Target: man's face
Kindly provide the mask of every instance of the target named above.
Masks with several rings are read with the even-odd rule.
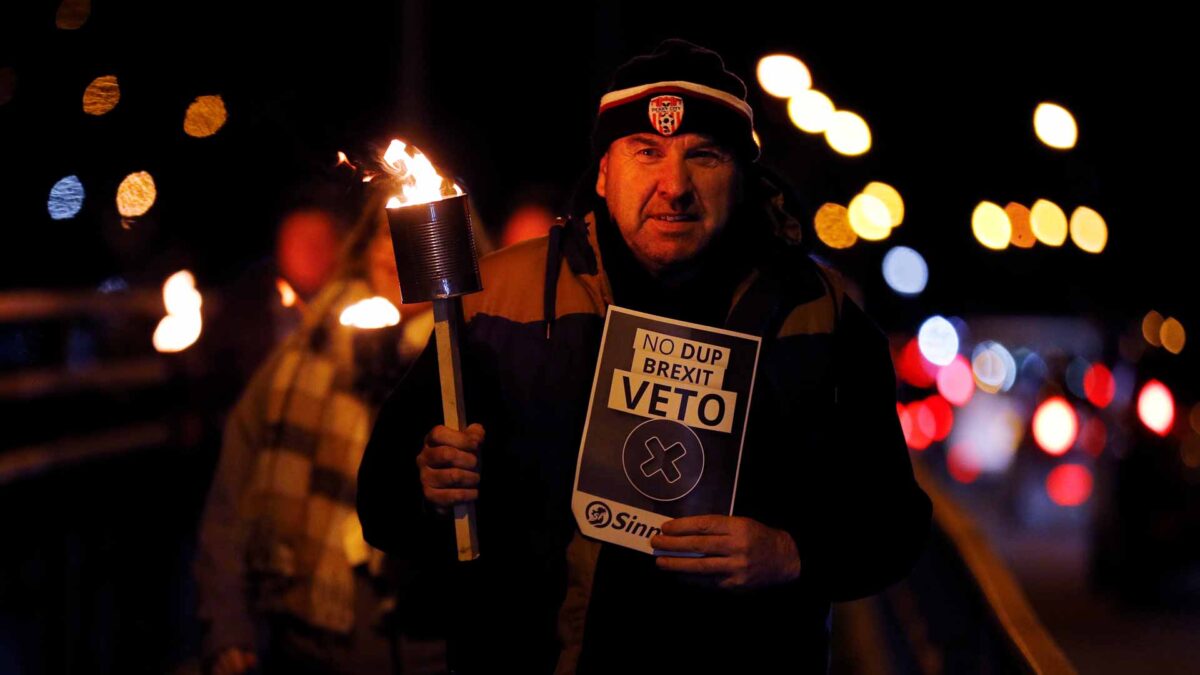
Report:
[[[690,133],[667,137],[646,133],[622,137],[613,142],[600,161],[596,190],[598,195],[605,198],[611,215],[627,244],[639,262],[653,274],[683,267],[705,249],[726,224],[740,196],[741,176],[733,154],[706,135]]]

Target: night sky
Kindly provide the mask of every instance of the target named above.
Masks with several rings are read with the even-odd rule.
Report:
[[[493,3],[483,10],[453,3],[335,3],[322,9],[215,2],[173,7],[174,3],[96,2],[84,27],[71,31],[55,28],[56,2],[0,9],[0,66],[16,74],[11,102],[0,106],[1,220],[7,240],[0,274],[5,288],[88,288],[118,274],[132,286],[154,286],[182,266],[193,270],[201,287],[221,285],[253,261],[269,256],[280,213],[299,204],[344,201],[353,181],[333,168],[339,149],[360,160],[379,152],[393,135],[411,140],[467,186],[485,223],[495,230],[515,204],[534,199],[560,208],[590,158],[589,135],[593,111],[614,67],[666,37],[680,36],[715,49],[747,81],[766,162],[793,180],[813,213],[826,200],[844,204],[870,180],[885,180],[905,195],[907,218],[888,240],[833,253],[810,236],[810,244],[861,283],[869,310],[883,325],[910,329],[927,313],[1083,314],[1122,329],[1153,308],[1193,325],[1188,162],[1196,150],[1196,136],[1184,98],[1184,22],[1165,17],[993,14],[981,20],[929,13],[876,15],[862,7],[835,13],[800,13],[797,5],[740,3],[704,15],[683,4],[663,7],[583,3],[542,13]],[[1075,248],[987,251],[971,236],[970,213],[980,200],[1029,204],[1044,196],[1070,211],[1081,203],[1099,211],[1109,224],[1109,246],[1099,257]],[[794,54],[808,64],[817,87],[871,124],[873,150],[857,159],[837,155],[819,138],[795,130],[787,120],[784,101],[765,95],[753,77],[757,59],[776,50]],[[884,253],[895,243],[916,247],[930,263],[929,289],[917,299],[899,299],[884,286],[877,267]],[[1040,101],[1060,102],[1074,113],[1081,132],[1077,148],[1063,153],[1043,146],[1032,133],[1032,112]],[[146,216],[123,227],[112,198],[123,176],[143,169],[155,176],[159,200]],[[230,114],[218,134],[200,140],[183,134],[183,113],[195,96],[221,94]],[[88,191],[83,210],[72,220],[51,221],[45,205],[51,185],[74,173]],[[82,113],[81,94],[94,77],[112,74],[120,78],[121,103],[98,118]]]

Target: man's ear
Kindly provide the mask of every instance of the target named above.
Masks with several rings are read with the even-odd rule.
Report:
[[[606,199],[606,179],[608,154],[607,152],[600,158],[599,169],[595,189],[598,196]]]

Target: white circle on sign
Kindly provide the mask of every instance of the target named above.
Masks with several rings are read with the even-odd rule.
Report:
[[[702,477],[705,465],[705,453],[698,435],[688,426],[672,420],[657,418],[643,422],[630,431],[622,448],[622,466],[627,480],[641,494],[654,501],[669,502],[683,498],[692,492]],[[683,453],[670,460],[670,451],[676,445],[683,445]],[[681,468],[678,463],[692,453],[696,454]],[[633,472],[629,471],[631,464],[639,469]],[[671,471],[678,471],[678,476],[673,478]],[[660,472],[663,477],[661,483],[657,477]],[[638,447],[646,451],[638,454]],[[661,460],[655,451],[662,454]],[[653,450],[647,444],[654,445]]]

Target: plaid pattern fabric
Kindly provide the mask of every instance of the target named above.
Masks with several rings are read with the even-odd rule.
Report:
[[[261,449],[240,506],[251,525],[248,544],[248,566],[260,577],[259,600],[262,610],[285,612],[318,627],[347,634],[354,624],[354,566],[383,555],[365,544],[355,508],[355,477],[377,411],[355,388],[354,327],[340,325],[339,316],[343,308],[374,295],[365,281],[348,279],[330,284],[313,303],[304,325],[287,339],[271,381],[267,405],[267,444]]]

